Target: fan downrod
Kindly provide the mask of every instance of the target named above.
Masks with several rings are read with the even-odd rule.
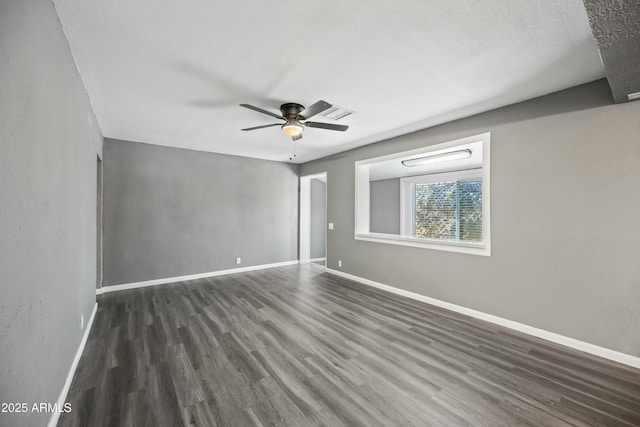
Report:
[[[296,118],[305,108],[304,106],[296,103],[285,103],[280,106],[280,110],[282,114],[285,118]]]

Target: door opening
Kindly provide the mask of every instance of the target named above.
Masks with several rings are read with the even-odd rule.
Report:
[[[312,263],[319,266],[326,266],[327,250],[327,172],[300,177],[300,253],[299,257],[300,263]]]
[[[102,269],[102,263],[103,259],[102,255],[103,219],[103,168],[102,161],[98,156],[97,161],[97,183],[96,216],[96,289],[101,289],[103,276]]]

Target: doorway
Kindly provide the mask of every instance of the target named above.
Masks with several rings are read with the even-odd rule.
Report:
[[[102,161],[99,156],[97,159],[97,176],[96,221],[96,289],[100,290],[102,286],[103,272],[102,263],[103,259],[102,254],[102,242],[103,232],[102,228],[103,220],[103,168]]]
[[[327,254],[327,172],[300,177],[300,252],[299,257],[300,263],[311,263],[318,266],[325,267]]]

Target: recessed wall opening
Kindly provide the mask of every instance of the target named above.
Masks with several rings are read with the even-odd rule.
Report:
[[[490,255],[490,175],[489,170],[490,134],[486,133],[418,149],[355,162],[356,196],[355,239],[480,255]]]

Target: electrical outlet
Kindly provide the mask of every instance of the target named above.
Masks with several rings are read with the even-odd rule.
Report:
[[[85,329],[84,328],[84,314],[81,314],[81,330]]]
[[[342,267],[342,261],[340,260],[338,260],[338,267]]]
[[[334,223],[328,223],[328,226],[329,230],[333,230],[334,228]]]
[[[237,257],[236,259],[236,263],[237,265],[241,264],[241,257]]]

